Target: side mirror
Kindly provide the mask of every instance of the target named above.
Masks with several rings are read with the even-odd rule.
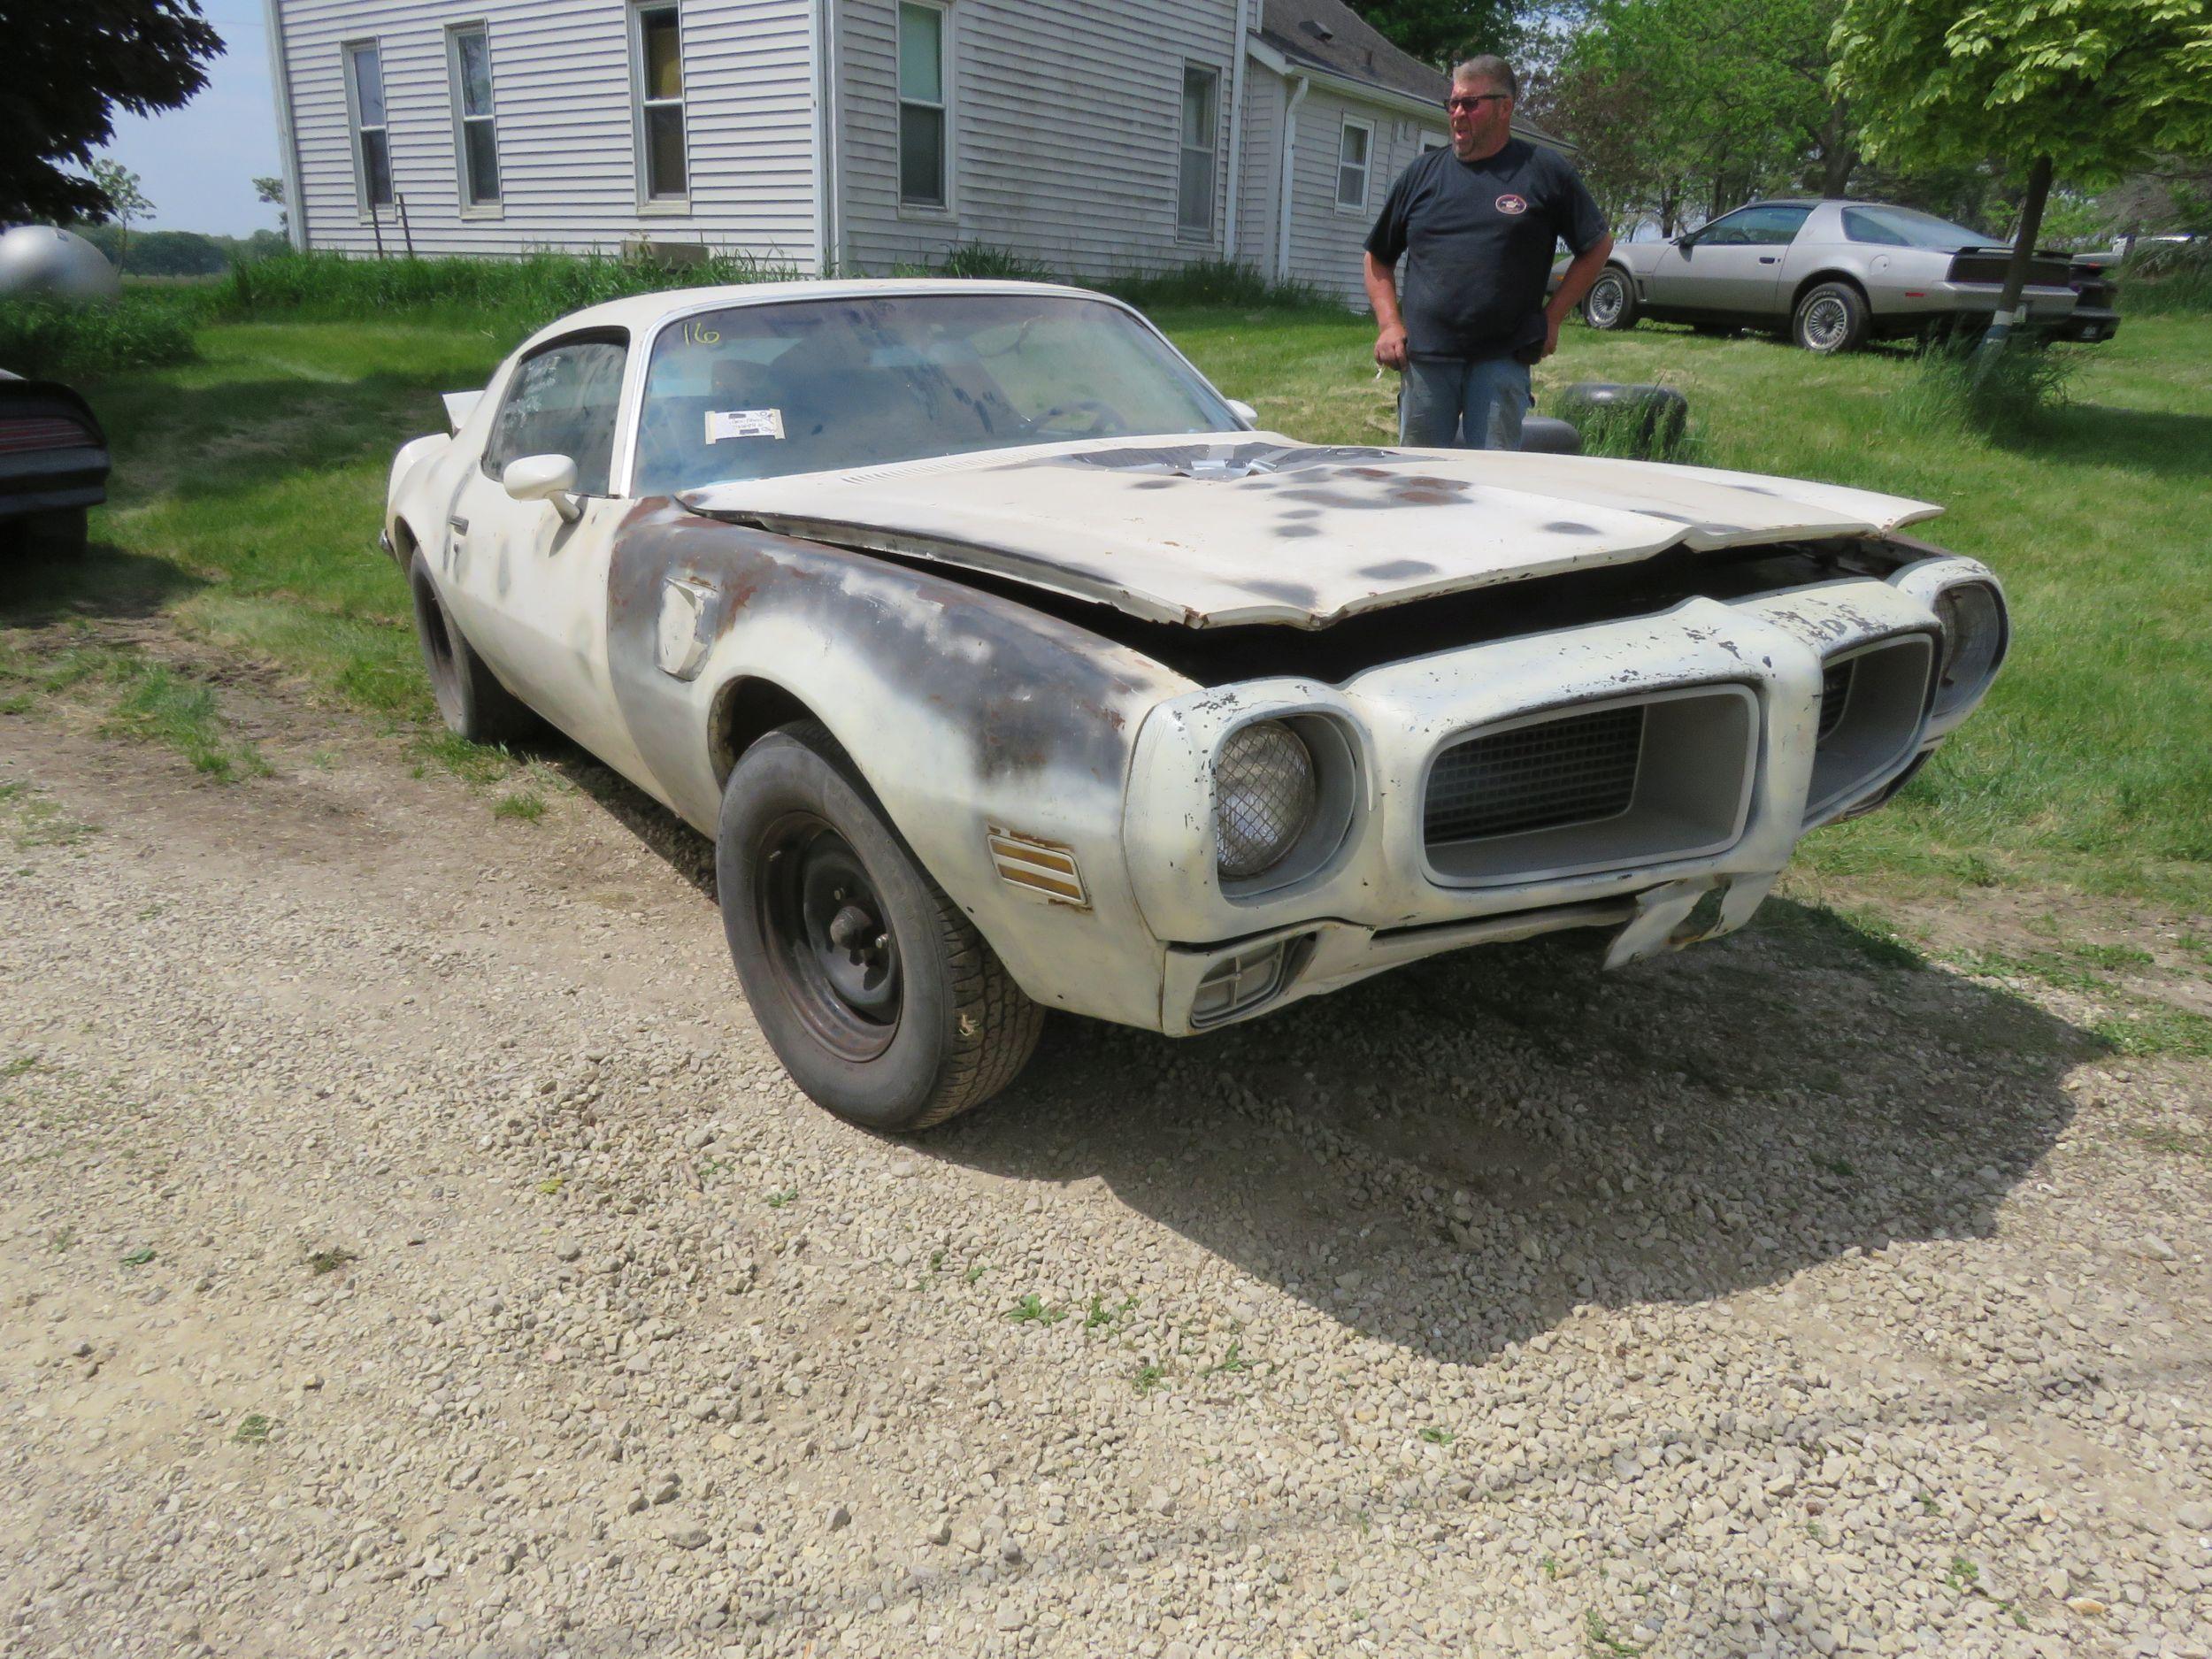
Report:
[[[518,457],[507,465],[502,474],[502,483],[511,498],[520,501],[549,501],[565,522],[574,523],[582,511],[573,494],[578,478],[576,464],[571,457],[555,454],[542,454]]]
[[[1681,250],[1687,251],[1696,244],[1698,238],[1698,232],[1684,232],[1673,239],[1674,245]]]
[[[1257,411],[1252,405],[1240,400],[1228,399],[1226,403],[1233,415],[1249,429],[1256,426]]]

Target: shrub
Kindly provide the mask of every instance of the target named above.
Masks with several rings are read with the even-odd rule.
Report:
[[[1089,284],[1143,309],[1184,306],[1220,305],[1259,309],[1325,309],[1340,315],[1345,308],[1335,297],[1311,285],[1295,280],[1276,282],[1251,265],[1211,259],[1155,272],[1136,272]]]
[[[1013,251],[985,244],[957,244],[946,254],[933,273],[945,277],[982,280],[1051,282],[1060,280],[1042,264]]]
[[[128,295],[110,302],[73,303],[34,298],[0,300],[0,365],[27,378],[77,379],[127,370],[163,366],[189,360],[196,355],[189,309],[152,295]]]

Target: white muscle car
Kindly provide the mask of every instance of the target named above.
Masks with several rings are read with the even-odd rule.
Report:
[[[592,307],[534,335],[476,392],[446,398],[452,431],[410,442],[395,460],[383,540],[411,578],[426,657],[444,718],[471,739],[507,739],[541,716],[716,841],[720,906],[740,979],[759,1024],[800,1086],[833,1112],[887,1131],[923,1128],[989,1097],[1027,1060],[1047,1008],[1185,1035],[1248,1018],[1437,952],[1578,926],[1608,930],[1615,965],[1734,929],[1754,913],[1804,832],[1884,801],[1983,698],[2007,649],[2007,609],[1991,572],[1898,534],[1936,507],[1841,488],[1683,467],[1557,456],[1317,446],[1258,430],[1133,310],[1084,290],[1013,283],[872,281],[778,284],[660,294]]]

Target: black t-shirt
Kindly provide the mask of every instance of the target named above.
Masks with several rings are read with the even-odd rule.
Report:
[[[1431,151],[1411,164],[1396,181],[1364,246],[1386,266],[1409,255],[1400,296],[1411,357],[1479,358],[1508,355],[1541,342],[1546,285],[1558,239],[1579,255],[1607,234],[1603,215],[1573,167],[1555,151],[1515,138],[1493,155],[1468,164],[1447,147]]]

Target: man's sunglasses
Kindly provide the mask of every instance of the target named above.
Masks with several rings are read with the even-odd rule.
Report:
[[[1455,112],[1479,111],[1483,104],[1492,101],[1509,101],[1513,95],[1493,92],[1479,95],[1457,96],[1448,98],[1446,105],[1448,111]]]

